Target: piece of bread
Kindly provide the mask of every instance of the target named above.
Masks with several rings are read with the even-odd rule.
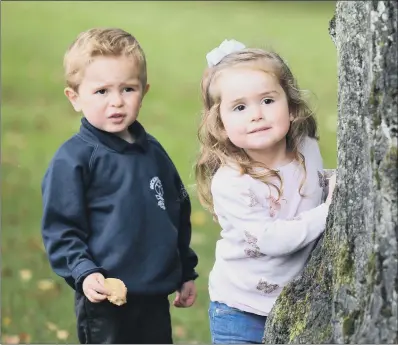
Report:
[[[114,278],[109,278],[105,279],[105,288],[109,290],[112,294],[106,297],[112,303],[116,305],[120,306],[126,303],[127,301],[126,294],[127,296],[127,289],[124,283],[120,279]]]

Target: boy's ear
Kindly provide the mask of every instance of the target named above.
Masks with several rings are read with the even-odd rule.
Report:
[[[71,103],[73,107],[76,112],[80,112],[81,110],[80,102],[79,101],[79,97],[78,93],[73,90],[72,88],[68,87],[64,89],[64,93]]]
[[[143,91],[143,97],[146,95],[150,88],[150,84],[146,84],[146,85]]]
[[[142,105],[142,101],[144,97],[148,92],[150,88],[150,84],[146,84],[146,85],[143,91],[142,96],[140,107],[141,109]]]

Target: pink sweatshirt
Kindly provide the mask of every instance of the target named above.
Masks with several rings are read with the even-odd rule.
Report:
[[[268,315],[283,287],[300,274],[314,246],[314,242],[324,230],[329,207],[321,201],[324,184],[323,165],[318,143],[315,139],[305,138],[299,150],[305,157],[307,176],[302,192],[304,197],[299,194],[299,189],[304,173],[298,162],[294,161],[278,169],[284,184],[284,192],[280,201],[276,202],[277,194],[274,188],[269,189],[266,184],[247,175],[241,175],[233,166],[223,166],[216,173],[212,181],[211,190],[214,202],[214,207],[221,229],[221,239],[217,241],[214,266],[209,277],[209,291],[211,300],[221,302],[241,310],[261,315]]]

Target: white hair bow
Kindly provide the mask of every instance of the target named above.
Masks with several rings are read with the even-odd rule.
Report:
[[[233,39],[231,40],[224,40],[220,45],[220,46],[215,48],[206,55],[207,62],[209,67],[212,67],[218,64],[225,56],[237,51],[241,50],[245,48],[246,48],[244,44]]]

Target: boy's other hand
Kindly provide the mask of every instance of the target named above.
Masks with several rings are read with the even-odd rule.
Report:
[[[176,296],[174,301],[173,304],[175,307],[181,308],[185,308],[189,307],[193,305],[196,299],[197,295],[196,287],[194,281],[188,281],[183,284],[180,290],[176,292]]]
[[[105,288],[104,283],[105,277],[100,273],[92,273],[85,278],[82,285],[83,291],[85,295],[91,302],[96,303],[100,302],[106,299],[109,294],[108,290]]]

